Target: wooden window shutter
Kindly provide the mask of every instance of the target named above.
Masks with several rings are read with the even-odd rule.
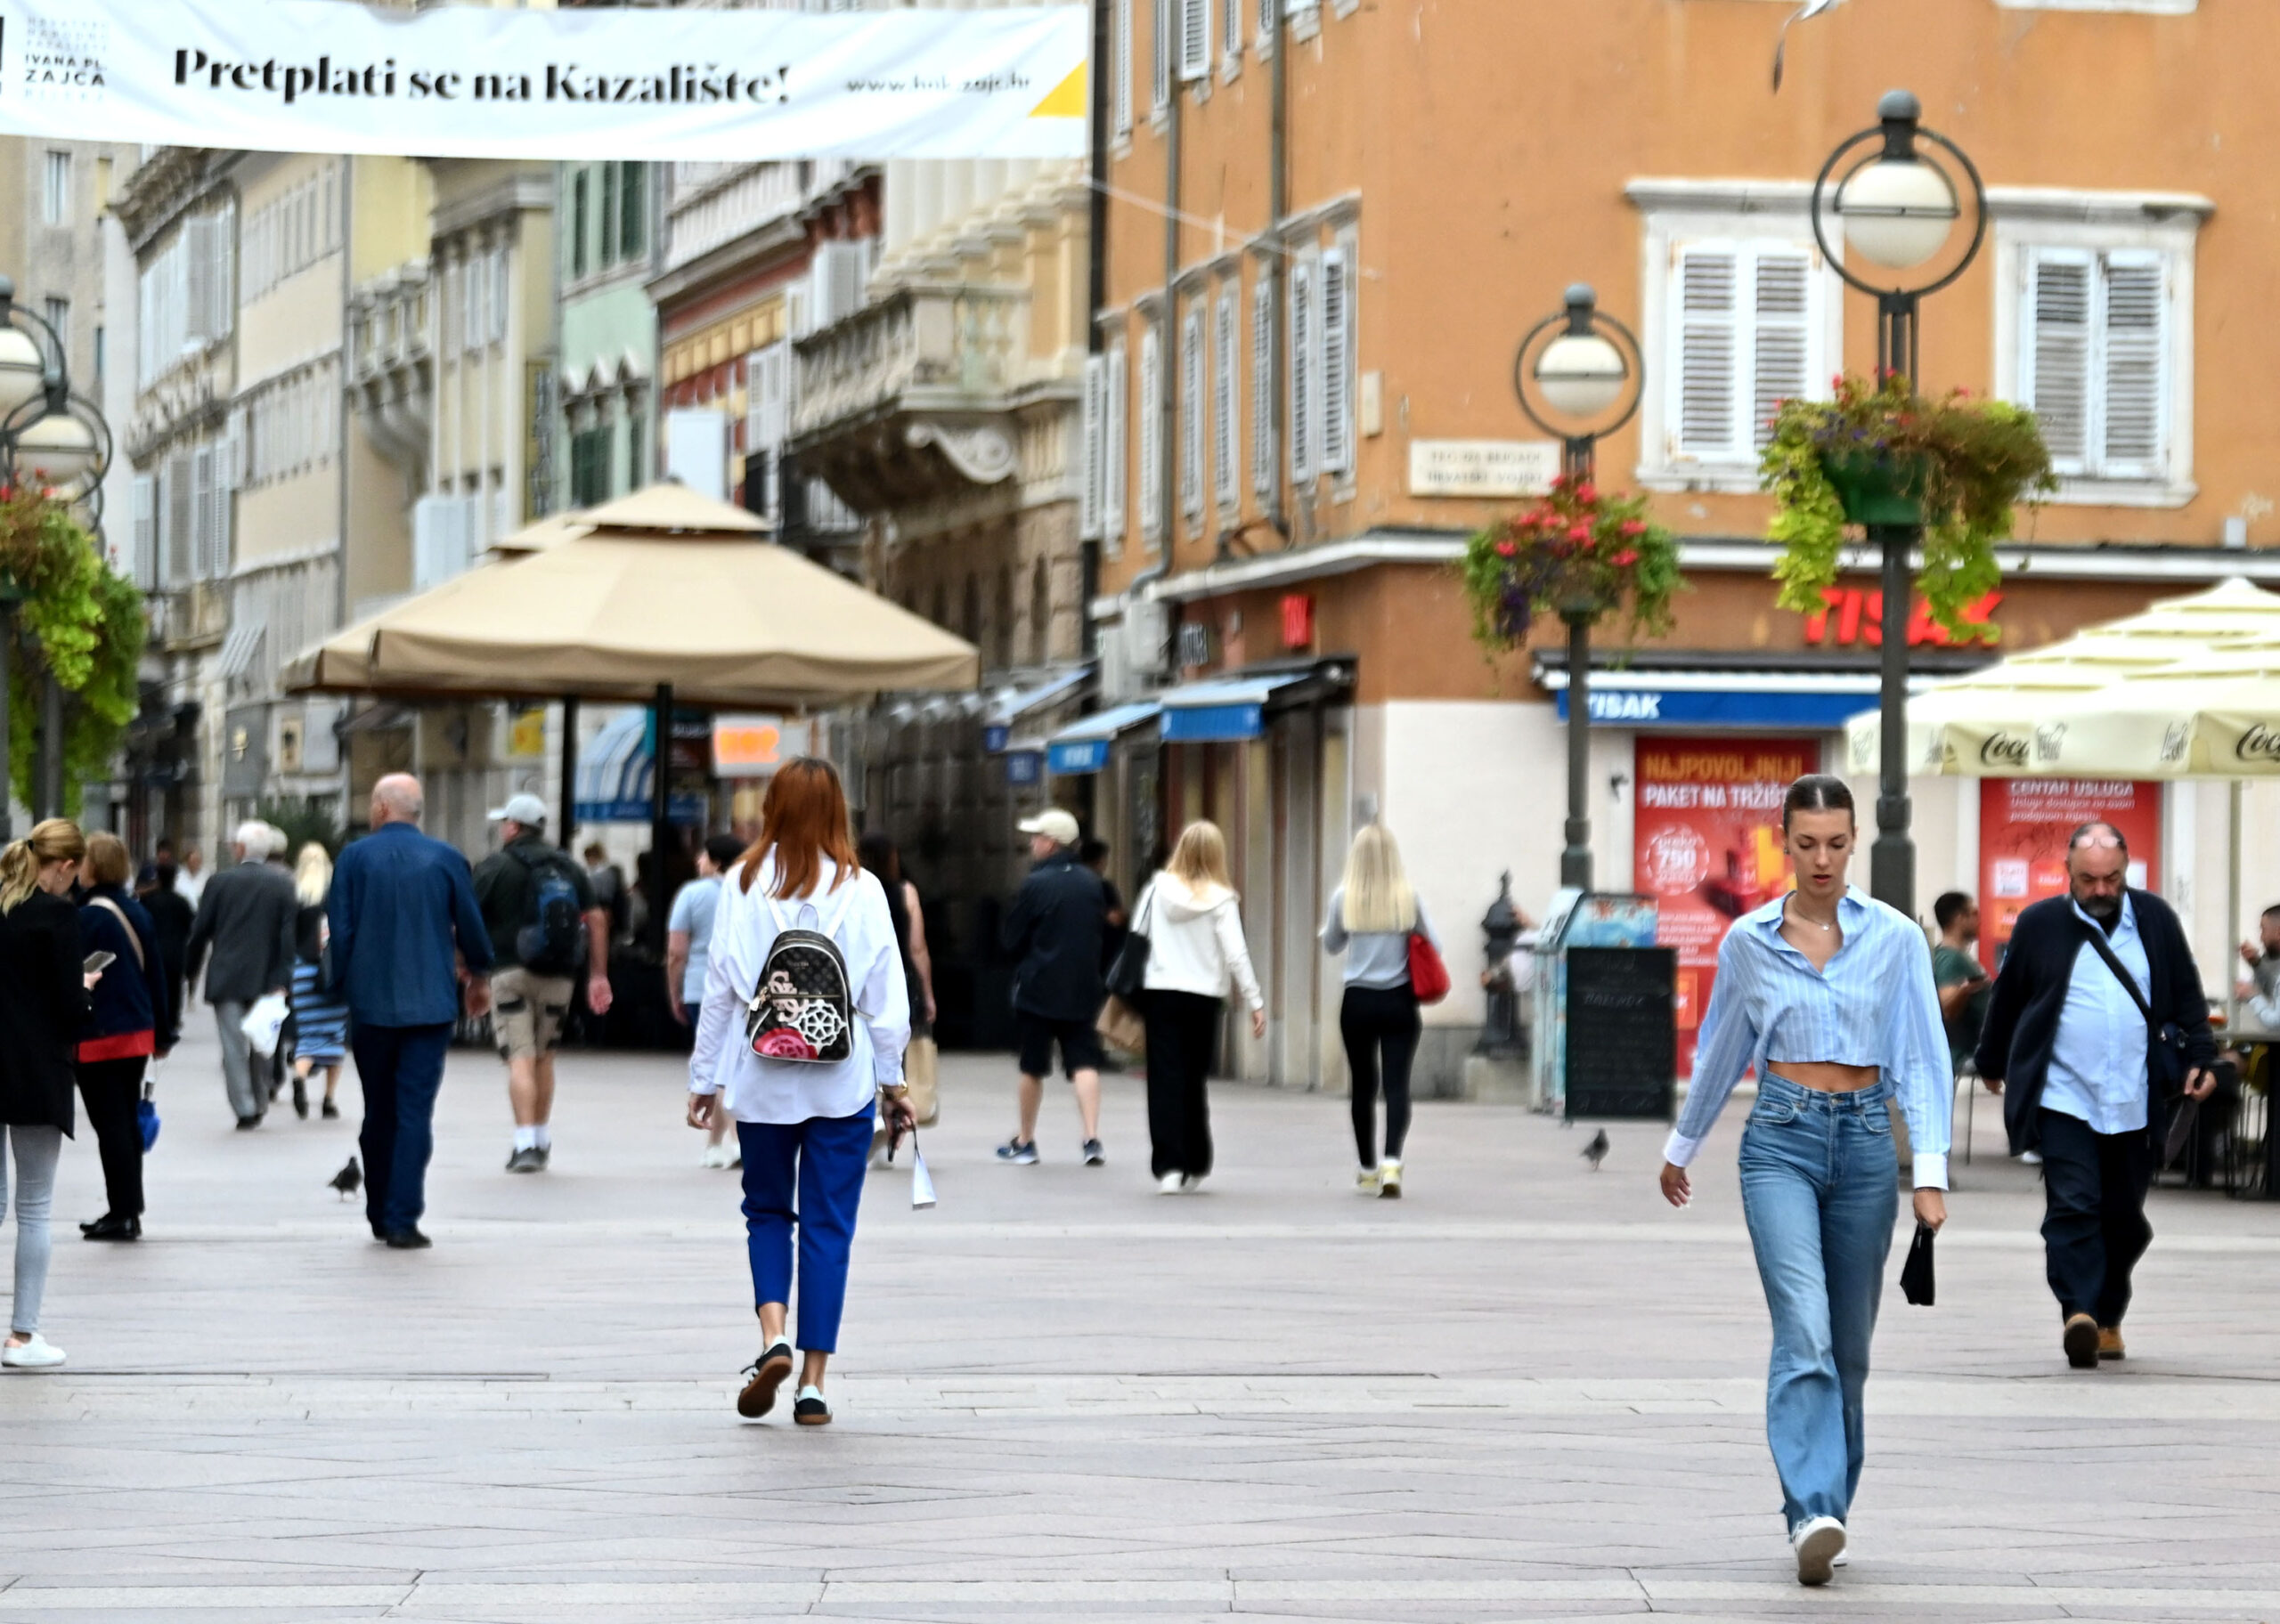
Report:
[[[1106,368],[1106,454],[1103,492],[1104,539],[1113,546],[1120,542],[1126,532],[1128,501],[1128,425],[1130,410],[1126,343],[1120,336],[1110,345]]]
[[[2062,473],[2086,473],[2090,447],[2093,256],[2086,252],[2045,248],[2037,252],[2031,264],[2026,312],[2030,353],[2024,375],[2025,402],[2037,415],[2056,467]]]
[[[1084,366],[1080,432],[1081,464],[1079,481],[1079,535],[1082,540],[1098,540],[1102,533],[1102,502],[1104,480],[1106,356],[1096,354],[1087,357]]]
[[[1211,45],[1211,0],[1179,0],[1181,21],[1180,77],[1185,83],[1208,77],[1210,70]]]
[[[1168,107],[1171,95],[1173,61],[1177,50],[1175,5],[1176,0],[1154,0],[1153,48],[1152,61],[1152,107],[1160,112]]]
[[[1157,324],[1152,322],[1144,329],[1140,345],[1138,396],[1135,409],[1138,422],[1140,529],[1144,537],[1155,541],[1161,534],[1163,475],[1161,460],[1161,388],[1160,336]]]
[[[1682,248],[1673,280],[1678,354],[1672,374],[1676,390],[1673,457],[1692,459],[1733,459],[1744,443],[1737,432],[1739,354],[1738,312],[1739,255],[1733,248]]]
[[[2099,449],[2102,472],[2111,477],[2154,478],[2163,474],[2167,460],[2165,410],[2168,393],[2164,265],[2155,251],[2111,252],[2104,257],[2104,351],[2099,369],[2104,400]]]
[[[1203,310],[1199,304],[1190,304],[1182,319],[1179,357],[1179,499],[1182,510],[1191,520],[1200,519],[1203,509],[1205,432],[1205,343]]]
[[[1321,323],[1322,335],[1320,464],[1323,472],[1346,473],[1352,467],[1353,414],[1353,280],[1350,252],[1341,248],[1326,250],[1321,263]]]
[[[1288,401],[1291,471],[1294,481],[1304,482],[1315,474],[1315,425],[1317,414],[1314,384],[1318,362],[1315,296],[1316,266],[1311,260],[1301,258],[1290,264],[1290,315],[1288,356]]]
[[[1220,507],[1232,509],[1239,504],[1240,480],[1237,467],[1239,427],[1237,288],[1231,282],[1221,287],[1216,303],[1213,338],[1213,457],[1215,496]]]
[[[1252,292],[1251,329],[1252,374],[1251,378],[1252,488],[1263,499],[1271,498],[1274,488],[1276,457],[1274,395],[1275,371],[1274,343],[1276,317],[1273,285],[1262,264]]]
[[[1763,249],[1755,256],[1754,273],[1751,416],[1747,444],[1761,451],[1771,437],[1771,423],[1784,401],[1809,397],[1812,385],[1812,339],[1816,310],[1813,257],[1807,252]]]
[[[1119,134],[1129,134],[1134,123],[1134,0],[1114,0],[1114,14],[1112,24],[1112,40],[1114,108],[1113,128]]]

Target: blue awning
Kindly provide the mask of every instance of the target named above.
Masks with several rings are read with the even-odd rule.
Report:
[[[1082,719],[1054,735],[1046,743],[1046,767],[1056,775],[1083,775],[1100,772],[1106,765],[1112,743],[1120,735],[1153,720],[1162,709],[1160,703],[1153,700],[1114,708]]]
[[[582,748],[577,765],[574,811],[580,824],[627,823],[647,824],[651,820],[654,757],[650,738],[652,713],[645,710],[627,710],[607,724]],[[701,797],[684,794],[670,797],[669,817],[675,824],[701,824],[706,812]]]
[[[1160,696],[1163,710],[1161,735],[1165,742],[1226,742],[1255,739],[1264,735],[1264,705],[1276,691],[1307,679],[1312,672],[1295,671],[1206,680],[1169,688]]]
[[[1852,672],[1805,673],[1691,670],[1592,672],[1589,701],[1591,721],[1616,727],[1766,727],[1831,731],[1841,729],[1851,717],[1877,706],[1879,685],[1876,675]],[[1554,691],[1557,715],[1564,721],[1569,714],[1568,674],[1564,671],[1542,672],[1539,681]]]

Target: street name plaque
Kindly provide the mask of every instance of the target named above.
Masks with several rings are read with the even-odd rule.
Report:
[[[1567,953],[1567,1050],[1566,1110],[1568,1118],[1670,1119],[1673,1109],[1676,1041],[1674,988],[1677,952],[1672,948],[1572,947]]]

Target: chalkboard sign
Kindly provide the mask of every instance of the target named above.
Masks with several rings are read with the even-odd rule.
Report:
[[[1670,1120],[1673,1108],[1676,1050],[1674,986],[1676,954],[1673,948],[1572,947],[1566,952],[1566,1107],[1568,1118],[1602,1117]]]

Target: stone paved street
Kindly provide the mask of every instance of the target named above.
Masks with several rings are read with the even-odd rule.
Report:
[[[72,1355],[67,1372],[0,1379],[0,1620],[1031,1619],[1506,1620],[1510,1618],[2280,1619],[2280,1208],[2162,1192],[2124,1367],[2070,1374],[2043,1287],[2032,1175],[2002,1160],[1989,1110],[1941,1253],[1941,1306],[1926,1312],[1888,1293],[1852,1565],[1830,1592],[1802,1593],[1790,1578],[1761,1425],[1766,1323],[1732,1185],[1736,1112],[1706,1152],[1695,1209],[1673,1215],[1655,1198],[1656,1130],[1617,1126],[1604,1172],[1586,1169],[1578,1134],[1507,1107],[1421,1106],[1400,1204],[1354,1198],[1343,1101],[1225,1086],[1214,1097],[1222,1160],[1207,1194],[1169,1200],[1152,1192],[1138,1080],[1110,1081],[1104,1171],[1079,1166],[1066,1101],[1049,1099],[1041,1167],[1006,1170],[988,1157],[1009,1124],[1008,1067],[990,1059],[947,1066],[944,1123],[926,1138],[941,1204],[914,1214],[900,1173],[872,1176],[829,1430],[738,1422],[729,1399],[755,1347],[733,1174],[699,1170],[672,1061],[568,1057],[552,1172],[510,1179],[501,1068],[483,1052],[455,1052],[444,1095],[426,1254],[387,1253],[324,1183],[353,1148],[357,1094],[345,1084],[349,1119],[232,1131],[206,1030],[170,1066],[142,1245],[86,1246],[72,1225],[101,1210],[100,1173],[86,1134],[67,1150],[46,1331]]]

